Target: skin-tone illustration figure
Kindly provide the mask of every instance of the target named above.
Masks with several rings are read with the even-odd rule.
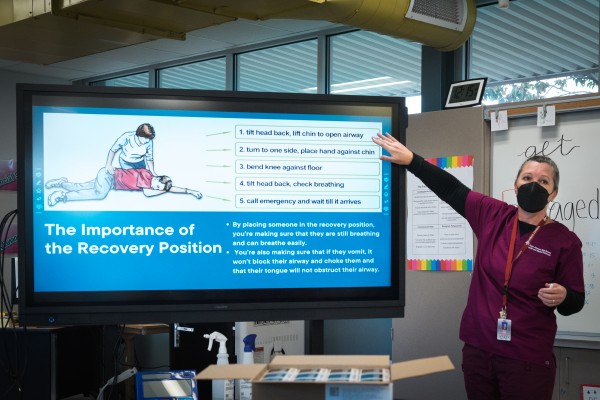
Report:
[[[122,169],[139,169],[143,168],[149,170],[153,176],[157,176],[154,169],[153,140],[155,137],[155,131],[153,126],[147,122],[139,125],[136,131],[126,132],[117,139],[109,150],[105,166],[111,175],[115,168],[112,163],[117,153],[119,164]]]

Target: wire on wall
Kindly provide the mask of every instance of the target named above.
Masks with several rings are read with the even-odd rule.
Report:
[[[4,278],[5,264],[5,245],[8,241],[9,228],[17,216],[17,209],[9,212],[5,215],[0,223],[0,255],[0,314],[2,317],[0,327],[0,331],[11,329],[15,329],[16,324],[14,310],[14,300],[8,289]],[[22,395],[22,382],[26,361],[24,364],[19,356],[18,346],[9,346],[6,339],[0,343],[0,350],[6,354],[6,357],[0,357],[0,373],[6,376],[9,383],[8,387],[0,389],[0,399],[12,392]],[[14,352],[14,357],[11,357],[11,352]]]

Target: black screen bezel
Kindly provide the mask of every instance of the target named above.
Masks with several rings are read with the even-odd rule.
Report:
[[[404,313],[405,295],[405,192],[405,169],[392,167],[392,242],[390,246],[392,253],[392,285],[386,288],[376,287],[359,288],[262,290],[255,289],[206,291],[171,291],[131,292],[123,299],[123,293],[103,292],[94,293],[86,292],[54,293],[48,296],[34,293],[31,277],[35,267],[30,237],[34,234],[32,226],[32,107],[36,105],[52,105],[79,106],[105,104],[115,107],[146,103],[149,108],[158,103],[162,107],[179,107],[189,99],[217,104],[231,110],[276,111],[287,112],[290,104],[308,112],[327,109],[331,104],[338,110],[345,105],[383,108],[391,111],[395,137],[404,143],[406,135],[406,110],[404,98],[327,95],[318,95],[153,89],[86,87],[23,84],[17,86],[18,181],[20,298],[19,311],[23,325],[60,325],[138,323],[172,323],[184,320],[188,322],[222,322],[248,320],[365,318],[402,317]]]

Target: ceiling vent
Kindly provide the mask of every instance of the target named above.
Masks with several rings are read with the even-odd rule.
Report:
[[[406,15],[407,18],[450,29],[460,31],[464,29],[467,19],[467,0],[446,0],[442,1],[436,0],[412,0]]]

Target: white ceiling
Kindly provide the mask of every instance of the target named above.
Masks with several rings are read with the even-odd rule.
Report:
[[[129,46],[96,54],[56,63],[49,65],[40,65],[0,59],[0,70],[46,76],[70,81],[74,81],[143,67],[149,65],[164,63],[196,56],[221,52],[234,48],[253,45],[260,43],[283,39],[292,36],[299,36],[330,28],[341,27],[338,25],[323,21],[282,20],[251,21],[242,19],[201,29],[187,33],[186,40],[160,39],[136,45]]]

